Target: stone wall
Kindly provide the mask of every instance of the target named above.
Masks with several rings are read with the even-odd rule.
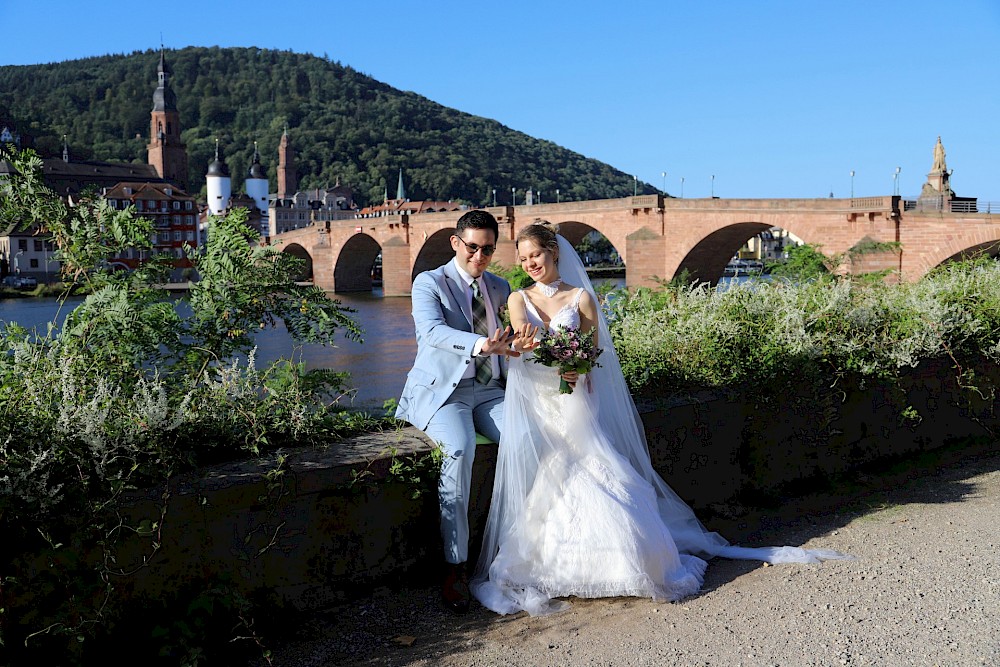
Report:
[[[441,558],[435,493],[413,498],[413,487],[385,481],[390,447],[402,454],[428,451],[431,445],[419,431],[409,427],[386,433],[368,434],[324,448],[291,451],[281,467],[274,459],[213,467],[135,495],[127,511],[133,520],[159,517],[161,507],[167,508],[155,537],[131,537],[118,556],[124,569],[149,561],[127,580],[131,596],[159,598],[182,586],[223,579],[268,604],[300,609],[319,608],[363,590],[405,580],[416,583],[436,579]],[[820,388],[801,385],[798,391],[701,391],[682,396],[652,396],[639,400],[654,465],[678,494],[707,519],[739,501],[784,493],[807,480],[812,483],[861,465],[947,444],[957,438],[992,437],[999,425],[991,390],[1000,380],[997,367],[977,369],[979,391],[962,387],[950,362],[923,365],[897,382]],[[477,453],[472,511],[474,561],[491,493],[497,445],[485,445]],[[371,473],[364,481],[351,485],[354,473],[364,470]]]

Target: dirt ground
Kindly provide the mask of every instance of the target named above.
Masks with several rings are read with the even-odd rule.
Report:
[[[808,565],[767,566],[752,562],[717,559],[710,562],[703,591],[676,604],[631,598],[573,600],[570,610],[550,617],[498,616],[475,604],[466,616],[454,616],[440,606],[437,587],[428,582],[409,588],[381,589],[364,598],[304,618],[293,635],[267,641],[274,667],[369,665],[466,667],[496,665],[701,665],[705,666],[768,665],[1000,665],[1000,456],[1000,452],[981,447],[976,450],[945,451],[844,478],[830,489],[789,498],[779,507],[753,509],[733,519],[706,522],[734,542],[749,546],[786,544],[835,549],[857,556],[857,560]]]

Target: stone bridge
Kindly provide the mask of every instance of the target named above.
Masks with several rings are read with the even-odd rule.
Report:
[[[944,261],[983,252],[996,256],[1000,247],[1000,218],[986,213],[960,213],[907,210],[899,196],[840,199],[682,199],[653,194],[615,199],[487,208],[499,221],[500,237],[494,261],[509,266],[515,263],[514,239],[519,230],[539,217],[560,225],[560,233],[576,245],[589,231],[600,231],[613,245],[626,265],[627,286],[655,285],[657,279],[670,279],[687,269],[691,278],[715,282],[722,276],[726,264],[749,238],[773,227],[780,227],[831,256],[847,257],[845,270],[864,271],[894,269],[899,279],[913,282]],[[407,296],[417,273],[440,266],[453,255],[449,240],[461,211],[342,220],[306,227],[274,237],[271,242],[307,260],[313,283],[332,292],[371,291],[374,260],[381,251],[384,295]],[[866,243],[877,251],[853,256],[843,254],[865,241],[899,244],[891,248]]]

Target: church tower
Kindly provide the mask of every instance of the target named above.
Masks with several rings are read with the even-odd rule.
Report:
[[[176,96],[169,85],[170,71],[166,63],[164,53],[161,48],[160,61],[158,67],[158,84],[153,97],[154,104],[151,114],[150,142],[148,146],[148,163],[154,167],[160,177],[177,185],[183,189],[187,189],[187,162],[186,147],[181,141],[181,130],[176,102]]]
[[[279,163],[277,171],[277,185],[278,189],[277,194],[279,199],[289,199],[293,197],[297,190],[297,183],[295,171],[295,155],[289,139],[286,127],[282,135],[279,146]]]

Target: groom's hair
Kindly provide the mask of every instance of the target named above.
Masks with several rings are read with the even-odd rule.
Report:
[[[492,231],[494,235],[494,241],[499,240],[499,231],[498,224],[494,216],[487,211],[478,209],[467,212],[460,217],[456,226],[455,234],[460,237],[466,229],[484,229]]]

